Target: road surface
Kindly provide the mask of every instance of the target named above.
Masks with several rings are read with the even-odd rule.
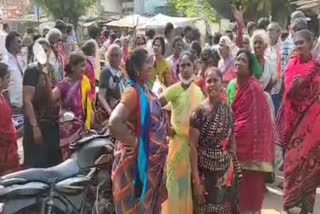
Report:
[[[282,214],[282,197],[283,193],[281,189],[277,188],[276,185],[280,183],[283,179],[283,175],[279,172],[276,177],[276,181],[273,185],[269,185],[268,188],[268,192],[266,193],[264,202],[263,207],[262,214]],[[318,189],[317,194],[316,204],[314,212],[314,214],[320,214],[320,189]],[[20,138],[18,141],[19,154],[21,161],[22,162],[23,162],[23,158],[22,141]],[[293,214],[299,214],[299,210],[297,209]]]

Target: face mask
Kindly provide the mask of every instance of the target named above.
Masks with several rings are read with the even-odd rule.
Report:
[[[181,73],[179,73],[178,76],[181,82],[185,85],[189,85],[194,79],[195,75],[193,73],[192,76],[188,79],[184,79]]]

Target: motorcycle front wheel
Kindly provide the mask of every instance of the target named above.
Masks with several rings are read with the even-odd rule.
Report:
[[[32,206],[24,208],[21,210],[15,213],[16,214],[64,214],[66,213],[54,207],[50,210],[52,211],[50,213],[46,207],[43,211],[43,209],[41,205],[32,205]]]

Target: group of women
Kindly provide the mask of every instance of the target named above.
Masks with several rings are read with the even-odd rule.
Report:
[[[295,34],[295,49],[284,77],[284,86],[285,90],[281,107],[275,122],[268,97],[268,88],[272,87],[272,74],[264,73],[269,68],[263,54],[267,48],[263,35],[258,31],[253,36],[253,54],[247,49],[240,49],[234,59],[230,54],[228,39],[221,40],[220,49],[225,48],[220,66],[224,72],[217,67],[207,67],[203,74],[206,98],[195,82],[194,72],[196,64],[192,52],[183,52],[177,57],[180,50],[180,38],[174,41],[174,55],[170,58],[178,67],[170,74],[177,74],[179,81],[174,83],[164,90],[161,96],[157,97],[150,89],[148,85],[154,75],[153,56],[143,49],[134,50],[127,62],[127,69],[130,85],[124,93],[119,104],[111,114],[109,125],[112,134],[118,140],[115,153],[115,159],[112,176],[114,199],[117,213],[154,213],[261,213],[267,178],[274,170],[275,142],[283,147],[285,152],[284,183],[284,210],[289,213],[291,208],[302,205],[302,213],[312,212],[316,188],[319,184],[320,166],[316,158],[320,153],[318,142],[317,123],[319,115],[319,66],[312,57],[311,52],[313,38],[309,31],[303,30]],[[225,89],[227,80],[224,76],[228,69],[235,77]],[[161,108],[170,104],[170,122],[167,121],[168,116]],[[161,46],[161,41],[156,40],[155,45],[157,49]],[[227,101],[221,94],[226,89]],[[154,54],[159,54],[162,50],[156,50]]]
[[[313,38],[308,30],[300,30],[294,36],[295,48],[284,76],[284,92],[281,106],[274,123],[272,109],[267,95],[274,83],[265,54],[267,44],[263,32],[257,31],[252,35],[252,45],[253,53],[247,49],[240,49],[233,58],[232,50],[233,44],[229,37],[222,37],[219,45],[220,63],[214,54],[198,54],[197,45],[191,44],[192,51],[182,52],[184,44],[182,38],[176,38],[173,42],[173,55],[165,59],[165,40],[161,37],[156,37],[152,42],[153,51],[145,51],[146,39],[138,36],[136,42],[137,46],[128,57],[125,68],[128,79],[128,86],[121,95],[120,101],[113,110],[109,119],[109,128],[116,141],[114,162],[112,171],[113,193],[116,213],[144,213],[148,214],[165,213],[230,213],[256,214],[261,212],[265,189],[266,176],[274,171],[275,142],[284,148],[284,208],[289,214],[291,208],[302,205],[302,213],[312,212],[316,190],[320,180],[319,145],[320,93],[320,68],[311,53]],[[66,66],[64,79],[58,82],[54,70],[50,65],[31,64],[25,72],[23,86],[25,113],[24,154],[26,167],[52,167],[69,156],[67,143],[79,137],[83,129],[90,129],[94,121],[94,74],[93,58],[95,45],[86,44],[82,49],[85,54],[78,52],[71,53]],[[9,71],[5,64],[0,64],[0,107],[6,116],[10,116],[10,109],[2,93],[7,88]],[[12,123],[3,123],[1,119],[0,134],[7,137],[5,143],[13,145],[7,149],[16,150],[16,144],[9,141],[16,140],[16,133]],[[0,156],[4,163],[12,163],[11,170],[19,166],[17,154],[9,151]],[[59,115],[71,110],[79,123],[59,124]],[[158,97],[150,88],[157,78],[166,87]],[[49,57],[52,45],[45,39],[40,39],[36,42],[42,46]],[[196,83],[200,79],[203,83],[201,89]],[[170,114],[163,110],[164,106],[170,109]],[[1,172],[6,172],[5,166],[1,166]],[[195,71],[200,68],[199,76]]]
[[[272,171],[273,153],[274,149],[273,130],[269,107],[262,89],[257,81],[252,75],[253,57],[249,51],[241,50],[235,60],[236,88],[233,92],[231,106],[220,97],[223,89],[223,75],[217,67],[209,67],[204,74],[207,95],[206,99],[200,88],[193,82],[195,77],[194,73],[195,63],[193,55],[188,52],[183,52],[180,56],[178,64],[178,74],[180,81],[167,88],[159,99],[150,89],[148,85],[153,75],[153,56],[143,49],[137,49],[132,53],[127,62],[127,72],[131,83],[122,96],[120,103],[112,112],[109,123],[111,133],[118,140],[115,153],[115,160],[112,174],[114,198],[117,213],[136,213],[143,209],[145,213],[193,213],[196,209],[197,213],[235,213],[240,211],[259,212],[261,208],[265,189],[265,178],[267,173]],[[171,123],[167,124],[167,115],[160,110],[169,103],[171,107]],[[166,136],[171,137],[168,144]],[[122,134],[130,130],[128,135]]]

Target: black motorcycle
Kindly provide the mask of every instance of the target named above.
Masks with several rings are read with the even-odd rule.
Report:
[[[2,203],[2,214],[26,213],[43,214],[86,214],[90,213],[99,214],[108,214],[114,213],[112,198],[111,181],[111,177],[110,172],[113,159],[113,152],[114,144],[108,133],[104,134],[99,134],[88,131],[87,136],[71,144],[70,148],[73,152],[70,158],[57,166],[45,169],[29,169],[6,175],[0,179],[0,203]],[[72,114],[66,116],[65,121],[71,121],[73,118]]]

